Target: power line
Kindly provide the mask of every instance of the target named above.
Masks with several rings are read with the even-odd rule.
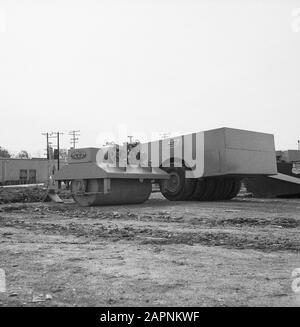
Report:
[[[80,130],[73,130],[69,132],[70,137],[71,135],[71,139],[70,141],[73,146],[74,150],[77,142],[78,143],[79,142]]]
[[[61,170],[60,169],[60,135],[61,135],[65,134],[61,132],[52,132],[49,137],[52,138],[56,138],[57,142],[57,148],[58,149],[54,150],[54,158],[58,159],[57,160],[57,171]],[[58,187],[60,190],[61,186],[61,181],[58,181]]]
[[[57,147],[56,152],[54,149],[54,156],[57,160],[57,170],[61,169],[60,168],[60,135],[61,135],[65,134],[61,132],[51,132],[49,136],[49,138],[53,138],[57,140]]]
[[[52,142],[50,142],[50,134],[52,134],[48,132],[46,133],[41,133],[42,135],[46,137],[46,154],[48,162],[48,186],[50,182],[50,174],[51,176],[50,169],[50,162],[52,159],[52,150],[51,152],[52,146]]]

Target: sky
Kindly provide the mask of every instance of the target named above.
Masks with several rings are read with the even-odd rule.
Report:
[[[127,0],[30,0],[0,0],[0,145],[15,153],[23,149],[27,150],[33,155],[43,155],[45,146],[44,132],[65,132],[61,137],[62,147],[70,147],[69,130],[81,130],[78,147],[97,146],[120,136],[133,135],[141,140],[163,133],[174,135],[222,127],[231,127],[275,134],[276,149],[296,149],[300,133],[300,1],[282,0]]]

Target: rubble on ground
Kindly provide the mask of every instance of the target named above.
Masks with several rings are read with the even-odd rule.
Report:
[[[13,203],[18,202],[22,203],[37,202],[42,202],[46,198],[48,190],[45,186],[20,187],[16,186],[17,187],[1,187],[0,190],[0,204]]]

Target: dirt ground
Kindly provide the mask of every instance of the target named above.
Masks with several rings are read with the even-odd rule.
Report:
[[[228,306],[300,306],[300,295],[291,290],[292,279],[291,274],[295,268],[300,268],[300,200],[264,200],[241,198],[226,202],[169,202],[159,194],[154,194],[146,204],[108,207],[81,208],[71,201],[64,204],[47,203],[15,204],[0,204],[0,266],[6,273],[6,292],[0,293],[0,306]]]

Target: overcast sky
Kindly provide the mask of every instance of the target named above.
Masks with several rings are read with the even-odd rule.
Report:
[[[72,129],[81,129],[80,146],[98,146],[103,140],[103,133],[108,132],[117,135],[120,128],[127,129],[129,134],[169,132],[175,133],[199,131],[226,126],[275,134],[277,149],[296,148],[300,132],[300,8],[300,1],[276,0],[259,1],[255,0],[129,0],[69,0],[41,0],[37,1],[21,0],[0,0],[0,145],[14,152],[25,148],[33,154],[42,154],[45,142],[42,132],[59,130],[66,133]],[[62,140],[63,146],[69,147],[69,135],[63,135]]]

